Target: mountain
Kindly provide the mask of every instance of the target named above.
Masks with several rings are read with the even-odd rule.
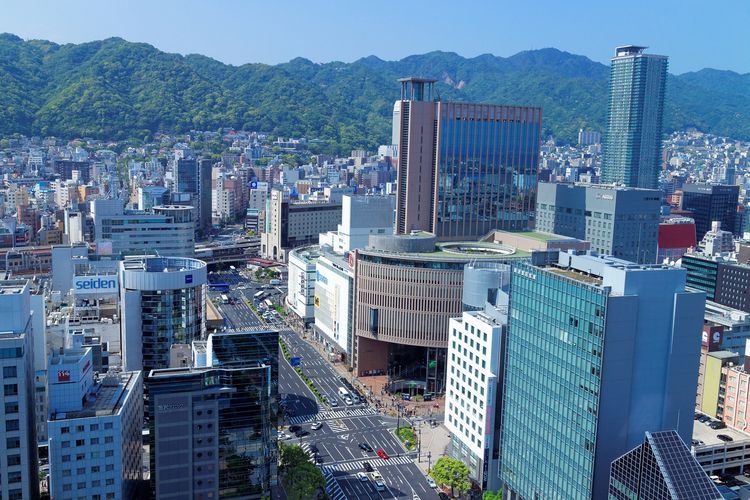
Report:
[[[371,55],[351,63],[334,62],[319,64],[299,57],[280,65],[250,64],[231,66],[201,55],[182,56],[162,52],[149,45],[115,38],[80,44],[61,45],[39,40],[25,41],[12,34],[0,34],[0,134],[14,133],[118,139],[147,139],[155,132],[181,133],[192,129],[213,130],[223,127],[263,131],[273,135],[322,139],[325,151],[341,152],[390,142],[392,103],[400,96],[398,78],[413,75],[437,79],[435,91],[441,99],[504,104],[531,105],[544,107],[544,133],[573,142],[580,127],[604,130],[609,66],[552,48],[522,52],[507,58],[485,54],[470,59],[450,52],[433,52],[388,62]],[[695,127],[706,132],[750,140],[750,74],[705,69],[668,78],[665,131]]]

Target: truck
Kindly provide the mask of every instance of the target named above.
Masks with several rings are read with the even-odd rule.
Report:
[[[224,304],[229,304],[229,299],[227,295],[226,294],[222,294],[221,297],[221,303]]]

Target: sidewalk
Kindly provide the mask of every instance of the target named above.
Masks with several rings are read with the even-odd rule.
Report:
[[[421,439],[420,455],[417,458],[417,466],[426,474],[428,468],[435,464],[436,460],[445,455],[450,441],[450,434],[444,425],[439,425],[433,428],[425,419],[415,423],[415,428]]]

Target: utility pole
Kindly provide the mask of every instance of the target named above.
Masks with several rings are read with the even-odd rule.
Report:
[[[429,474],[431,467],[431,451],[428,451],[427,455],[428,459],[428,466],[427,473]]]

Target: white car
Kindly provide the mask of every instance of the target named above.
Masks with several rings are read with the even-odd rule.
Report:
[[[322,422],[315,422],[311,425],[311,429],[313,430],[317,430],[321,429],[323,425]]]
[[[427,481],[430,488],[437,488],[437,484],[432,477],[427,477]]]
[[[332,407],[337,407],[338,405],[338,403],[336,399],[334,398],[330,398],[328,402],[328,404]]]
[[[385,485],[382,480],[376,480],[374,483],[375,490],[380,492],[385,491]]]
[[[352,405],[353,403],[352,399],[348,397],[345,397],[344,400],[345,404],[348,406]]]
[[[357,474],[357,478],[362,482],[367,482],[370,480],[365,472],[358,472]]]

